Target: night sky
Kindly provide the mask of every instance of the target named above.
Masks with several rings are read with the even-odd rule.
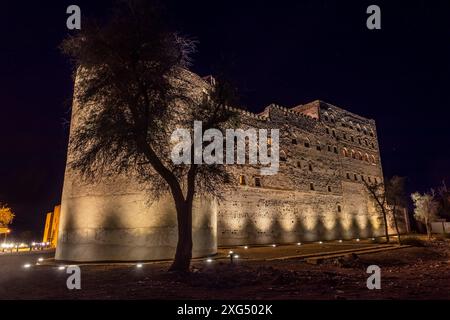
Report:
[[[450,124],[450,1],[344,1],[273,1],[266,4],[262,1],[181,1],[165,1],[171,22],[180,33],[198,40],[198,50],[192,70],[203,76],[224,71],[239,89],[242,104],[257,113],[272,102],[289,107],[320,99],[358,114],[376,120],[385,175],[389,177],[395,174],[408,177],[408,191],[422,191],[440,184],[444,178],[450,186]],[[70,116],[69,109],[72,92],[71,66],[57,47],[68,32],[66,28],[66,6],[77,3],[81,8],[83,17],[104,15],[112,1],[14,1],[2,2],[0,13],[0,201],[9,202],[17,216],[12,228],[15,234],[32,229],[38,236],[43,228],[45,214],[60,202],[63,180]],[[382,30],[371,31],[366,28],[366,8],[371,4],[380,5],[382,14]]]

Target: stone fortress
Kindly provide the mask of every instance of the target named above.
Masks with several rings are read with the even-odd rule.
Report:
[[[271,176],[260,176],[259,166],[243,165],[230,166],[235,179],[236,190],[226,192],[223,202],[215,203],[199,199],[194,203],[193,224],[194,257],[216,254],[218,246],[294,243],[308,241],[366,238],[384,235],[384,229],[382,217],[365,190],[364,182],[379,182],[383,180],[383,175],[375,122],[325,102],[315,101],[291,108],[287,108],[272,104],[259,114],[235,109],[241,114],[241,129],[280,129],[280,166],[278,174]],[[71,261],[137,261],[170,259],[174,256],[177,239],[176,216],[173,201],[168,196],[151,205],[147,203],[143,188],[126,177],[120,177],[93,185],[82,184],[76,173],[66,167],[56,259]],[[76,100],[73,101],[71,131],[81,123]],[[209,85],[210,78],[201,78],[191,73],[195,83],[202,87]]]

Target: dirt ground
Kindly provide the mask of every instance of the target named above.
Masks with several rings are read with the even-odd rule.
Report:
[[[192,262],[192,272],[188,275],[180,275],[167,273],[168,263],[144,264],[142,268],[137,268],[135,264],[81,265],[81,290],[67,290],[66,281],[69,275],[63,270],[59,270],[57,265],[33,266],[27,270],[20,265],[0,277],[0,299],[172,299],[196,299],[206,300],[255,299],[259,300],[294,299],[322,300],[351,299],[450,299],[450,245],[448,241],[434,241],[425,247],[413,247],[328,261],[318,265],[312,265],[295,259],[272,261],[239,259],[232,264],[225,259],[208,262],[204,260]],[[378,265],[381,269],[381,290],[369,290],[366,286],[367,275],[366,270],[368,265]],[[265,247],[261,251],[272,249]]]

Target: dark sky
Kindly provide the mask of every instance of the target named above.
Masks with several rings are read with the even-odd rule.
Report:
[[[240,90],[242,104],[254,111],[259,111],[272,102],[290,107],[317,99],[323,100],[377,121],[384,171],[387,176],[398,175],[408,176],[408,191],[425,190],[449,179],[450,149],[450,94],[450,1],[271,1],[164,1],[172,22],[182,34],[195,38],[199,42],[193,70],[202,75],[213,74],[224,69]],[[2,2],[0,13],[0,200],[8,202],[18,215],[13,226],[16,232],[27,230],[41,231],[45,213],[60,202],[65,162],[69,115],[68,110],[72,92],[71,67],[58,50],[58,45],[67,33],[65,12],[68,5],[79,4],[83,17],[103,15],[113,1],[8,1]],[[371,4],[379,4],[382,14],[382,30],[371,31],[366,28],[366,8]]]

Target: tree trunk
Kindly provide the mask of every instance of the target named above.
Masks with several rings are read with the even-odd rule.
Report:
[[[175,200],[176,204],[177,213],[178,233],[178,239],[175,257],[169,271],[182,272],[189,272],[192,255],[193,242],[192,237],[192,202],[187,201]]]
[[[401,245],[400,231],[399,231],[397,219],[396,214],[396,209],[398,209],[394,206],[393,210],[392,214],[393,212],[394,223],[398,239],[398,244]]]
[[[386,210],[384,209],[382,209],[383,216],[385,228],[385,233],[386,241],[388,244],[390,240],[389,237],[388,226]]]

